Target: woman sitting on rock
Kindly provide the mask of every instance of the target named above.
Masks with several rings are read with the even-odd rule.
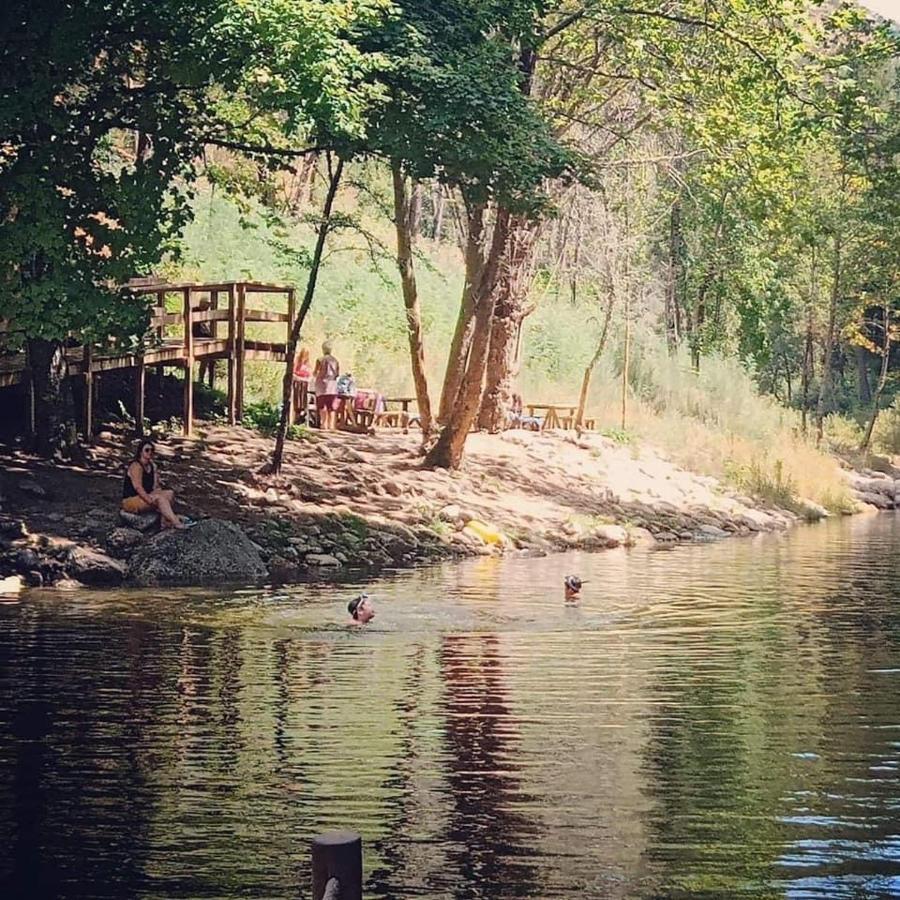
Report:
[[[129,465],[123,481],[123,497],[121,505],[122,509],[133,514],[141,514],[152,510],[160,513],[162,526],[180,529],[187,527],[184,521],[173,512],[174,491],[167,489],[160,489],[158,471],[153,461],[155,449],[151,441],[141,441],[137,446],[134,458]]]

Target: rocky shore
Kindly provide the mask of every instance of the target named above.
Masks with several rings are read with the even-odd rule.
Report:
[[[683,472],[650,448],[637,452],[596,435],[581,437],[522,433],[474,436],[465,468],[457,473],[424,471],[420,466],[415,437],[392,434],[374,436],[336,435],[291,443],[284,472],[277,478],[259,476],[270,443],[254,432],[214,425],[195,441],[172,438],[157,443],[162,476],[200,523],[185,532],[156,532],[155,517],[130,517],[117,511],[127,444],[121,436],[106,432],[79,466],[50,465],[10,449],[0,450],[4,474],[0,489],[0,578],[6,586],[79,586],[283,582],[329,577],[344,569],[374,570],[475,555],[538,554],[571,549],[597,550],[640,543],[663,548],[682,542],[707,541],[780,529],[828,514],[813,504],[801,504],[788,512],[737,494],[709,477]],[[846,475],[860,508],[893,509],[900,503],[900,483],[889,474],[868,471]]]

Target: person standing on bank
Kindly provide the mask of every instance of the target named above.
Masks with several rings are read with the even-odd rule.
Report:
[[[325,341],[322,346],[323,356],[316,361],[313,374],[316,397],[316,407],[319,414],[319,424],[322,429],[332,431],[336,429],[337,423],[337,412],[342,399],[338,396],[337,381],[340,371],[339,361],[332,355],[332,346],[330,341]]]
[[[139,514],[154,510],[160,513],[162,527],[181,529],[187,527],[180,517],[173,512],[174,491],[167,489],[160,489],[158,471],[154,461],[155,449],[151,441],[141,441],[137,446],[135,454],[127,469],[123,483],[122,509],[130,513]]]
[[[295,360],[293,371],[293,389],[294,421],[299,422],[306,422],[307,418],[308,396],[309,384],[312,373],[310,366],[310,354],[307,348],[303,347],[298,350]]]

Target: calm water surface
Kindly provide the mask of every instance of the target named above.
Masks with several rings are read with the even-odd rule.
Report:
[[[364,835],[367,898],[900,897],[900,517],[885,515],[798,529],[794,533],[658,552],[636,551],[523,560],[481,560],[386,577],[369,586],[378,598],[379,618],[366,630],[346,629],[344,605],[357,587],[325,585],[211,595],[191,592],[32,593],[0,606],[0,895],[7,897],[308,897],[308,839],[321,830],[352,826]],[[565,608],[560,583],[568,571],[590,580],[579,607]]]

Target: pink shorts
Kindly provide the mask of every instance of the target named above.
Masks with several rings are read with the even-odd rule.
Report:
[[[316,408],[320,411],[337,411],[340,406],[341,398],[336,394],[324,394],[316,396]]]

